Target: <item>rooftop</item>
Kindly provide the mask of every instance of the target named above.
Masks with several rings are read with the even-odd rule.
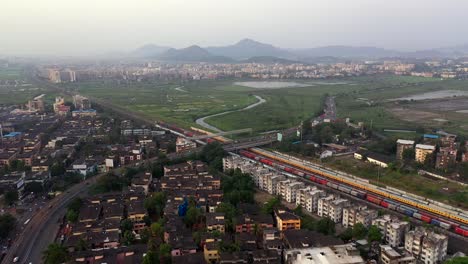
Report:
[[[435,150],[435,146],[432,145],[418,144],[417,143],[416,148],[427,150]]]
[[[415,142],[413,140],[409,140],[399,139],[397,141],[398,144],[410,145],[414,145]]]

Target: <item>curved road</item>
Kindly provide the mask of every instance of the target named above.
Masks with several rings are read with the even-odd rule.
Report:
[[[207,123],[204,121],[208,118],[219,116],[235,112],[243,111],[251,109],[266,102],[266,100],[260,96],[254,95],[258,101],[242,109],[237,110],[233,110],[215,114],[203,117],[196,120],[196,123],[201,126],[216,132],[224,132],[218,128]]]

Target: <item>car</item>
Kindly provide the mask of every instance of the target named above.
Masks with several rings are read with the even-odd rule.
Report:
[[[19,257],[14,257],[13,262],[13,263],[17,263],[19,261]]]

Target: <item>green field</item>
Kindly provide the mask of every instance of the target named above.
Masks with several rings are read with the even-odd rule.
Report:
[[[48,89],[39,88],[30,84],[26,81],[23,73],[23,69],[19,67],[10,67],[8,68],[0,68],[0,105],[9,105],[24,104],[30,99],[41,94],[48,94]],[[53,99],[52,95],[48,95],[45,99]],[[7,79],[8,83],[5,82]]]
[[[256,132],[266,131],[297,126],[301,121],[313,118],[320,109],[324,95],[328,94],[336,96],[337,110],[338,117],[343,118],[349,117],[356,122],[362,121],[376,129],[391,128],[409,129],[414,130],[423,126],[431,128],[442,128],[459,133],[464,133],[464,126],[468,124],[468,118],[462,119],[467,115],[447,113],[448,118],[454,118],[454,122],[427,124],[420,120],[416,122],[403,120],[392,108],[396,103],[384,101],[388,99],[430,91],[445,90],[468,90],[468,81],[443,81],[433,78],[381,75],[382,76],[358,77],[337,80],[346,84],[336,84],[336,80],[316,81],[296,81],[310,86],[304,87],[273,89],[259,89],[234,85],[232,81],[195,81],[182,85],[175,84],[165,85],[154,83],[134,82],[129,84],[115,81],[101,81],[81,83],[65,84],[66,88],[91,96],[104,99],[155,120],[161,120],[177,124],[186,127],[195,126],[195,119],[208,115],[242,108],[256,101],[253,95],[259,95],[268,102],[251,109],[209,118],[206,122],[223,130],[229,130],[245,128],[252,128]]]
[[[17,80],[22,79],[22,75],[23,69],[19,67],[10,67],[6,68],[0,68],[0,80]]]
[[[136,112],[142,115],[155,120],[161,120],[187,127],[194,126],[197,118],[212,114],[235,109],[239,109],[256,102],[256,98],[249,94],[248,89],[241,87],[232,85],[232,82],[207,82],[203,81],[182,85],[165,85],[146,83],[133,83],[131,86],[114,82],[96,82],[67,84],[65,87],[79,92],[86,95],[108,100],[115,104]]]

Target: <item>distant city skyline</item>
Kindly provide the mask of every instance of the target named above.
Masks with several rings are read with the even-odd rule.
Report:
[[[468,34],[464,34],[463,23],[466,19],[467,1],[459,0],[414,0],[410,1],[398,0],[391,1],[359,0],[342,1],[338,0],[296,0],[288,1],[262,0],[250,1],[244,0],[228,1],[204,0],[194,1],[172,0],[136,0],[132,1],[92,0],[71,1],[49,0],[36,1],[30,0],[5,0],[0,11],[0,34],[2,41],[0,48],[0,55],[64,55],[77,56],[130,51],[146,44],[152,44],[180,48],[196,44],[202,46],[221,46],[233,44],[244,38],[249,38],[283,48],[309,48],[333,45],[360,46],[370,46],[403,51],[429,49],[468,44]]]

